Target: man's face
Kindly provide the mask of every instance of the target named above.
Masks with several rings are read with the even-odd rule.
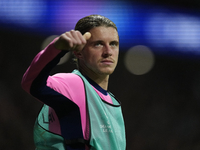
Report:
[[[118,32],[112,27],[107,27],[101,26],[91,29],[89,32],[91,33],[91,37],[87,42],[87,43],[84,48],[81,52],[81,59],[79,59],[81,68],[88,73],[94,73],[97,75],[110,75],[114,70],[116,66],[118,61],[119,47],[119,39]]]

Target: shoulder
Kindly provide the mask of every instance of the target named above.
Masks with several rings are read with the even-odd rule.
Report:
[[[61,84],[67,85],[71,87],[74,87],[79,86],[83,84],[83,82],[80,76],[77,75],[72,73],[58,73],[54,75],[49,77],[48,80],[48,82],[54,82],[55,85],[55,83],[59,84],[63,85]]]
[[[46,83],[48,87],[61,94],[69,99],[75,103],[80,107],[85,103],[85,89],[84,84],[82,80],[78,75],[71,73],[59,73],[52,76],[49,76]]]
[[[62,79],[66,79],[79,80],[81,81],[81,78],[77,75],[73,73],[58,73],[52,76],[53,78]]]

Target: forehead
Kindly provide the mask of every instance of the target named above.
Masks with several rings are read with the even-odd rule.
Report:
[[[101,40],[105,41],[103,40],[114,41],[119,41],[119,36],[117,30],[115,28],[111,27],[99,26],[101,27],[96,27],[91,29],[89,32],[91,33],[91,38],[89,39],[93,41],[97,40]]]

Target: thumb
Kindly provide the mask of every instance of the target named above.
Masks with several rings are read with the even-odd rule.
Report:
[[[90,32],[86,32],[83,36],[86,40],[89,40],[91,36],[91,33]]]

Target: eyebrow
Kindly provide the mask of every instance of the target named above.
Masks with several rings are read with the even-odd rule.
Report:
[[[102,40],[97,40],[95,41],[91,41],[92,45],[94,43],[99,43],[97,42],[102,43],[106,43]],[[118,40],[114,40],[109,42],[110,43],[114,42],[119,44],[119,41]]]
[[[118,44],[119,44],[119,41],[113,40],[115,41],[111,41],[110,43],[114,42]]]

